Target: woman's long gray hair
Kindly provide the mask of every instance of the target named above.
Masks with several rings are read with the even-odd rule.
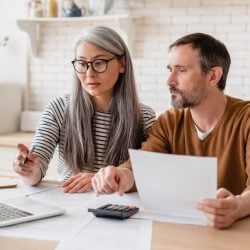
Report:
[[[104,161],[104,166],[111,165],[118,165],[122,162],[128,159],[128,148],[139,148],[142,140],[142,121],[140,105],[138,100],[135,83],[133,68],[130,55],[126,45],[122,39],[113,29],[102,26],[87,28],[82,32],[76,43],[75,52],[77,47],[85,41],[121,57],[125,62],[125,72],[120,74],[114,89],[112,102],[108,111],[112,114],[112,119],[108,144],[106,147],[106,158]],[[94,112],[94,108],[90,96],[82,87],[79,80],[75,75],[75,81],[68,108],[66,112],[65,123],[65,158],[66,162],[72,169],[76,173],[85,170],[93,170],[95,155],[92,126],[92,119]]]

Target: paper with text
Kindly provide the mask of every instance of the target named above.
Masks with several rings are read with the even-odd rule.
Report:
[[[217,159],[214,157],[206,157],[188,156],[168,154],[150,152],[139,150],[129,150],[130,157],[141,204],[145,211],[139,215],[146,218],[180,223],[197,224],[205,224],[205,217],[203,213],[196,209],[196,204],[206,198],[216,198],[217,182]],[[154,212],[149,216],[147,216],[148,212]]]

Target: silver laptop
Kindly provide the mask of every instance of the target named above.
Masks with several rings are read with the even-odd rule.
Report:
[[[204,157],[177,155],[151,152],[139,150],[134,150],[130,149],[129,153],[136,184],[143,212],[144,211],[166,216],[161,220],[192,224],[205,224],[206,220],[204,214],[196,208],[197,203],[201,201],[205,198],[216,198],[217,180],[217,159],[214,157]]]
[[[63,214],[65,211],[62,209],[53,205],[48,204],[43,202],[37,201],[28,197],[24,196],[25,197],[19,197],[0,201],[0,227],[3,227],[20,223],[36,220],[46,218]]]

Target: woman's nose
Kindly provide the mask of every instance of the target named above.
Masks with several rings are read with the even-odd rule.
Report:
[[[85,75],[92,75],[96,73],[93,69],[92,64],[88,64],[88,67],[85,73],[87,74]]]

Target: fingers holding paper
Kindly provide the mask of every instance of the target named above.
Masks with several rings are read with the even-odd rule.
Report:
[[[220,188],[217,192],[217,198],[215,199],[204,199],[202,202],[198,203],[197,208],[205,213],[206,219],[207,217],[207,222],[209,226],[221,229],[230,227],[238,218],[239,210],[239,202],[237,197],[227,190],[223,188]]]

